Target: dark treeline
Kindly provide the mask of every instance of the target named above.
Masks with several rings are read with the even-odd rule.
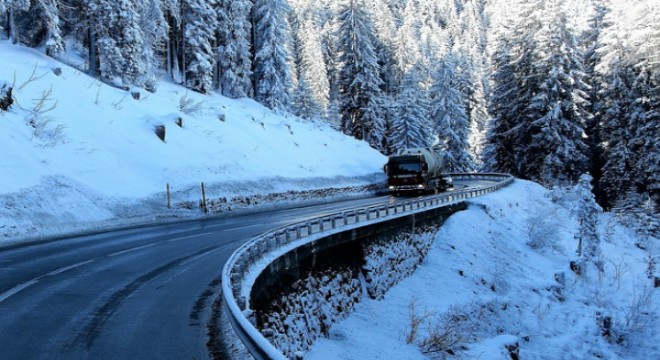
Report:
[[[660,191],[660,10],[652,1],[632,0],[623,5],[607,0],[566,1],[562,0],[511,1],[461,0],[0,0],[0,30],[9,41],[41,49],[48,55],[66,61],[66,52],[72,51],[86,60],[86,73],[121,88],[138,87],[155,92],[160,80],[174,81],[200,93],[216,92],[231,98],[250,97],[275,110],[290,112],[305,118],[323,119],[342,131],[366,142],[386,155],[408,147],[444,145],[450,171],[487,170],[505,172],[550,186],[574,184],[582,174],[591,173],[597,199],[603,206],[651,206],[656,214]]]

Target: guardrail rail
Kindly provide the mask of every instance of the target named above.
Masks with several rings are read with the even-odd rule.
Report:
[[[486,174],[464,174],[451,174],[455,180],[484,180],[494,182],[492,184],[464,190],[457,190],[417,199],[413,199],[392,204],[359,208],[316,218],[302,222],[291,224],[265,233],[245,243],[234,252],[223,267],[222,286],[223,295],[232,326],[245,346],[256,359],[287,359],[284,355],[268,341],[248,318],[252,312],[249,308],[249,299],[252,285],[257,277],[269,264],[280,256],[300,246],[349,229],[389,220],[446,206],[498,190],[512,183],[514,179],[510,175],[490,173]]]

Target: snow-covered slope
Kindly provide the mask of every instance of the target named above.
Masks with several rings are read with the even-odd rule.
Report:
[[[609,214],[601,215],[599,229],[604,270],[601,275],[591,263],[583,277],[577,277],[570,269],[570,260],[576,260],[577,242],[574,235],[577,224],[571,210],[571,196],[564,196],[556,202],[551,201],[549,192],[537,184],[518,180],[511,186],[471,202],[469,208],[450,217],[442,227],[426,259],[413,275],[392,288],[381,301],[364,299],[350,316],[331,328],[329,337],[317,341],[304,359],[472,359],[511,360],[505,345],[518,343],[519,358],[553,360],[568,359],[660,359],[659,291],[648,277],[648,252],[637,248],[635,234],[610,220]],[[438,343],[454,351],[454,355],[441,351],[424,355],[420,349],[430,349],[430,344],[423,345],[431,333],[439,334]],[[411,334],[413,318],[422,319],[411,344],[405,340]],[[603,324],[608,317],[612,320],[608,337]],[[655,241],[650,252],[657,254],[659,242]]]
[[[200,199],[201,182],[206,183],[208,199],[229,198],[235,195],[262,194],[290,190],[301,190],[335,186],[358,186],[382,181],[382,168],[385,158],[365,143],[343,135],[322,122],[310,122],[288,115],[276,114],[248,99],[231,100],[218,95],[200,95],[163,80],[155,93],[139,91],[139,100],[134,99],[130,92],[110,87],[35,50],[0,41],[0,86],[13,86],[14,106],[0,114],[0,242],[106,225],[123,219],[167,213],[166,186],[171,185],[173,203],[196,202]],[[155,128],[165,125],[165,142],[156,137]],[[182,122],[182,128],[175,123],[179,118]]]

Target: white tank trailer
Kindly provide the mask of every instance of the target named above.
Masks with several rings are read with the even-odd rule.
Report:
[[[388,188],[390,192],[396,195],[406,192],[431,192],[436,193],[440,191],[444,191],[453,186],[453,180],[450,175],[445,173],[445,169],[442,149],[439,147],[429,147],[425,148],[411,148],[400,151],[399,154],[390,156],[384,170],[388,177]]]

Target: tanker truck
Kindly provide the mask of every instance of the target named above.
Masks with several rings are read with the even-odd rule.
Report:
[[[388,189],[390,193],[397,195],[403,192],[433,192],[444,191],[453,186],[453,179],[447,174],[443,174],[443,170],[445,169],[442,151],[441,147],[427,147],[425,148],[411,148],[400,151],[397,155],[390,156],[384,170],[388,177]]]

